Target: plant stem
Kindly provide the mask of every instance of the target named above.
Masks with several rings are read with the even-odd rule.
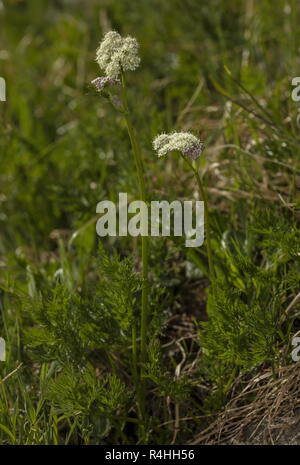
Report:
[[[142,276],[143,280],[141,310],[141,337],[140,350],[141,372],[141,377],[143,377],[143,365],[146,361],[147,335],[148,311],[148,265],[149,245],[148,236],[142,236],[141,238],[142,246]],[[132,124],[128,105],[126,85],[124,74],[122,72],[122,93],[124,109],[124,113],[128,134],[130,139],[135,161],[138,178],[140,196],[141,200],[145,202],[147,201],[146,194],[146,187],[143,163],[141,151]],[[144,383],[142,380],[141,385],[143,407],[141,406],[142,411],[144,411]]]
[[[135,383],[136,385],[138,381],[137,378],[137,339],[136,328],[135,324],[133,324],[132,331],[132,372]]]
[[[209,270],[210,280],[213,284],[215,277],[215,272],[213,263],[212,252],[211,240],[210,223],[208,203],[206,193],[201,180],[200,176],[198,172],[190,161],[186,157],[181,154],[182,157],[192,170],[195,176],[196,180],[200,193],[202,199],[204,203],[204,213],[206,240],[207,254],[208,258]]]
[[[215,277],[215,273],[214,268],[212,254],[211,238],[210,227],[210,221],[209,214],[208,203],[205,191],[198,172],[195,169],[195,175],[198,186],[200,191],[201,197],[204,203],[205,229],[206,227],[206,241],[208,258],[210,275],[211,282],[213,282]]]
[[[137,335],[136,326],[137,325],[133,324],[132,331],[132,374],[134,382],[136,389],[137,401],[137,405],[138,417],[141,423],[140,426],[142,434],[143,437],[144,435],[144,427],[143,423],[144,415],[142,395],[139,385],[138,371],[137,368],[138,364],[137,343]]]

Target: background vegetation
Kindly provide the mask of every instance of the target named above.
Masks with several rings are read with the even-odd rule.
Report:
[[[209,0],[136,0],[40,1],[0,0],[0,73],[7,81],[7,102],[0,104],[0,334],[7,342],[7,361],[0,364],[0,440],[1,444],[135,444],[142,440],[154,444],[187,443],[215,417],[231,395],[231,385],[239,375],[251,377],[270,366],[276,379],[278,368],[291,363],[291,339],[299,327],[296,302],[287,314],[285,310],[299,292],[300,267],[299,190],[299,131],[297,103],[291,100],[291,79],[299,74],[299,3],[295,0]],[[134,200],[138,195],[134,164],[124,122],[88,85],[100,73],[93,56],[103,34],[112,28],[138,38],[143,66],[128,75],[129,96],[145,159],[148,188],[152,199],[191,199],[198,195],[194,179],[179,157],[158,160],[151,147],[152,138],[162,131],[191,130],[205,141],[206,151],[199,165],[207,186],[212,213],[213,249],[218,278],[215,296],[211,297],[205,248],[187,249],[180,239],[152,238],[150,250],[151,312],[147,368],[147,418],[144,425],[139,423],[131,362],[131,325],[138,313],[141,283],[138,243],[131,238],[98,239],[95,230],[95,206],[101,199],[117,200],[118,192],[128,192]]]

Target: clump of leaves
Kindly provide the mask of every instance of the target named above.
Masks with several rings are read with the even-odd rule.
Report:
[[[189,382],[187,378],[183,376],[181,377],[174,377],[167,371],[163,363],[163,356],[161,350],[159,340],[155,340],[151,342],[148,351],[149,361],[146,363],[144,376],[152,381],[158,390],[160,396],[169,396],[173,401],[178,402],[185,399],[189,393]]]
[[[200,370],[225,394],[237,374],[248,372],[263,364],[271,365],[275,373],[280,358],[282,344],[288,343],[292,322],[283,332],[282,324],[283,302],[288,301],[290,292],[295,293],[300,274],[299,266],[290,260],[298,253],[298,243],[299,231],[296,227],[290,228],[288,213],[275,220],[274,213],[267,208],[257,208],[248,227],[246,236],[238,235],[223,242],[223,250],[219,249],[219,259],[222,258],[222,269],[226,271],[215,283],[207,305],[208,322],[203,322],[200,337],[203,350],[203,363]]]
[[[100,246],[99,259],[99,281],[92,284],[86,292],[75,291],[71,294],[64,282],[56,282],[53,287],[40,295],[36,295],[30,302],[27,309],[31,315],[33,326],[26,331],[26,339],[29,347],[34,350],[37,357],[47,361],[56,360],[72,362],[81,365],[88,359],[91,351],[102,349],[106,351],[113,350],[120,346],[128,347],[128,343],[132,324],[135,318],[136,306],[141,286],[140,278],[133,268],[133,263],[131,258],[120,259],[116,254],[111,258]]]
[[[51,379],[45,389],[45,396],[52,404],[56,413],[75,420],[79,430],[83,430],[86,436],[86,427],[89,426],[88,436],[98,440],[108,435],[109,432],[116,421],[116,414],[124,410],[124,407],[129,398],[129,394],[124,383],[116,375],[97,376],[95,368],[89,364],[83,369],[79,370],[70,365],[66,366],[56,379]]]

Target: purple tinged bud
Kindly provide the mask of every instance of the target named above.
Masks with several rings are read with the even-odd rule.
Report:
[[[100,92],[104,90],[104,89],[113,85],[117,85],[121,84],[121,81],[119,79],[107,77],[98,77],[91,81],[91,84],[95,86],[96,89]]]

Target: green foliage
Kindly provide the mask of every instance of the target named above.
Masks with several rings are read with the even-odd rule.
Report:
[[[109,435],[110,429],[116,424],[116,412],[120,413],[124,408],[129,397],[129,394],[124,383],[114,375],[107,375],[103,377],[97,377],[95,368],[89,365],[85,369],[79,370],[71,366],[65,366],[61,374],[49,382],[46,388],[45,397],[50,400],[57,414],[63,414],[66,419],[70,417],[77,422],[79,429],[83,431],[85,436],[87,435],[86,427],[91,440],[98,440]]]
[[[162,131],[189,129],[205,141],[206,153],[199,161],[199,170],[207,186],[212,216],[212,245],[217,277],[213,290],[207,281],[208,265],[205,247],[187,251],[179,238],[150,238],[150,319],[148,327],[148,362],[145,368],[147,422],[145,435],[151,444],[187,443],[203,425],[199,418],[206,409],[215,411],[226,402],[233,380],[242,373],[250,377],[263,366],[272,367],[275,377],[278,364],[290,363],[290,339],[299,329],[299,300],[284,320],[280,318],[299,290],[300,266],[299,184],[300,160],[298,105],[290,99],[291,77],[299,75],[299,4],[294,0],[247,2],[240,0],[200,2],[195,0],[161,2],[157,0],[88,1],[83,10],[82,2],[6,0],[0,10],[0,75],[6,79],[8,100],[0,104],[0,336],[6,338],[7,360],[0,364],[0,444],[136,444],[141,430],[135,372],[132,339],[132,330],[139,330],[141,286],[138,244],[131,238],[106,238],[97,253],[95,208],[100,199],[116,200],[117,192],[126,192],[134,199],[138,194],[131,151],[123,119],[90,89],[89,82],[100,73],[93,56],[103,32],[110,28],[135,36],[141,44],[142,66],[128,77],[129,96],[145,163],[150,199],[194,199],[195,183],[179,159],[157,160],[151,148],[151,139]],[[180,430],[176,430],[176,412],[180,414]]]
[[[101,245],[99,254],[98,267],[100,276],[99,281],[88,288],[85,293],[74,290],[72,294],[64,282],[56,282],[44,295],[31,299],[27,306],[27,310],[31,315],[34,326],[27,329],[26,338],[29,347],[45,361],[59,360],[62,362],[69,361],[79,365],[85,362],[92,351],[98,349],[106,351],[122,346],[126,348],[131,334],[131,328],[136,317],[136,305],[141,286],[140,278],[133,270],[133,264],[130,258],[119,259],[117,254],[110,258]]]
[[[257,294],[257,290],[254,285],[248,292],[252,292],[251,302],[247,302],[249,295],[228,285],[223,281],[218,281],[214,297],[210,303],[209,322],[203,324],[205,330],[201,336],[201,340],[206,362],[211,368],[211,373],[215,372],[215,364],[222,371],[223,376],[215,378],[219,383],[224,383],[224,376],[229,379],[233,371],[236,373],[249,371],[258,365],[266,362],[275,363],[279,356],[279,352],[276,344],[279,338],[279,315],[280,303],[279,296],[275,294],[272,298],[267,298],[266,292],[270,292],[268,284],[263,288],[260,280],[260,298]]]
[[[160,348],[160,344],[158,340],[153,340],[148,348],[149,352],[148,353],[149,360],[146,365],[144,376],[150,379],[158,389],[160,396],[169,396],[174,402],[184,401],[188,397],[189,383],[187,378],[181,377],[177,378],[173,376],[173,377],[167,372],[162,361],[163,357]]]
[[[132,326],[138,319],[138,311],[137,302],[141,289],[142,284],[140,276],[133,270],[133,261],[132,257],[127,257],[121,260],[116,254],[110,258],[101,245],[100,252],[99,268],[103,274],[104,278],[100,285],[99,291],[100,305],[105,307],[111,316],[117,323],[123,336],[128,333]]]
[[[282,212],[282,216],[278,217],[268,208],[262,206],[256,207],[247,227],[247,243],[243,233],[231,238],[227,237],[218,253],[218,258],[222,263],[222,271],[213,288],[213,293],[209,298],[207,309],[209,320],[202,323],[203,329],[200,336],[200,341],[204,354],[203,372],[214,381],[223,392],[228,390],[236,374],[249,372],[262,364],[270,364],[275,371],[281,358],[281,347],[283,343],[289,344],[290,330],[283,334],[281,327],[281,319],[283,315],[283,304],[288,292],[297,293],[296,282],[300,275],[299,263],[292,264],[291,259],[297,256],[299,231],[295,224],[291,231],[289,214]]]

